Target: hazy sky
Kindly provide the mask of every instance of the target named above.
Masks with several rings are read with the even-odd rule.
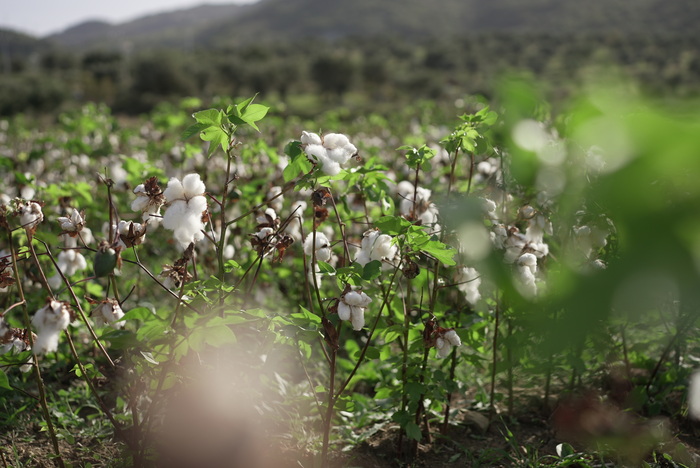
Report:
[[[257,0],[78,0],[0,0],[0,27],[6,27],[36,36],[41,37],[64,29],[86,20],[97,19],[113,22],[120,22],[136,18],[148,14],[191,7],[204,3],[250,3]]]

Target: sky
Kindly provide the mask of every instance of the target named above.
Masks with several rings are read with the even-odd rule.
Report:
[[[87,20],[99,19],[115,23],[126,21],[150,14],[192,7],[205,3],[213,4],[232,3],[250,3],[257,0],[16,0],[0,0],[0,27],[12,29],[35,36],[41,37],[58,32]]]

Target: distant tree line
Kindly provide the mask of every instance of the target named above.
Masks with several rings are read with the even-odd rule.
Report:
[[[0,61],[0,116],[24,112],[51,112],[66,106],[89,101],[105,102],[117,112],[135,114],[147,111],[160,102],[194,95],[205,99],[220,95],[241,96],[259,92],[262,98],[286,100],[291,96],[308,96],[338,104],[348,99],[396,106],[415,99],[453,100],[466,94],[478,93],[489,96],[494,88],[494,78],[507,71],[523,72],[542,82],[554,98],[567,93],[578,84],[587,71],[595,73],[593,66],[617,65],[623,73],[636,80],[647,92],[680,96],[697,95],[700,88],[700,35],[618,35],[610,34],[570,36],[489,34],[485,35],[410,42],[393,37],[351,38],[332,42],[309,39],[286,43],[259,44],[184,52],[172,49],[122,52],[99,50],[78,54],[53,48]]]

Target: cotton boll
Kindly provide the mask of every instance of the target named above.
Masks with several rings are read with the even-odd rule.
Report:
[[[465,296],[465,298],[470,305],[474,306],[479,301],[480,297],[479,287],[481,283],[481,279],[476,269],[467,267],[462,267],[457,272],[455,280],[458,284],[458,288]]]
[[[690,377],[688,388],[688,411],[690,417],[696,420],[700,420],[700,370],[695,370]]]
[[[125,324],[123,321],[120,321],[125,315],[119,304],[119,302],[113,299],[109,299],[102,302],[92,313],[94,317],[96,326],[100,327],[106,325],[110,325],[112,328],[119,329],[123,328]]]
[[[137,198],[132,201],[131,207],[132,211],[145,211],[148,206],[150,201],[149,197],[138,195]]]
[[[206,190],[205,184],[201,180],[199,174],[193,173],[185,176],[182,181],[182,186],[184,190],[184,195],[188,200],[196,196],[204,194]]]
[[[310,144],[304,150],[307,155],[310,156],[312,160],[318,163],[328,159],[326,149],[322,145],[318,144]]]
[[[342,134],[334,133],[328,133],[323,138],[323,145],[327,148],[332,149],[341,148],[351,144],[350,143],[346,135]]]
[[[327,175],[333,176],[339,174],[341,169],[339,162],[334,161],[329,159],[325,159],[322,164],[321,170]]]
[[[537,295],[536,273],[537,271],[537,260],[536,256],[530,253],[526,253],[519,258],[516,264],[516,286],[520,293],[525,297],[532,298]]]
[[[37,330],[37,337],[34,341],[34,354],[42,354],[56,351],[60,332],[68,327],[70,320],[70,314],[67,307],[62,303],[52,299],[48,304],[37,311],[32,318],[32,324]]]
[[[342,301],[338,303],[338,315],[341,320],[350,320],[351,314],[351,306],[346,303]]]
[[[62,330],[53,329],[45,330],[37,335],[34,341],[34,349],[33,347],[34,354],[45,354],[51,352],[55,352],[58,346],[59,336]]]
[[[185,200],[185,190],[180,180],[174,177],[169,180],[167,187],[163,192],[163,196],[165,197],[168,202],[172,202],[176,200]]]
[[[195,196],[187,202],[188,211],[195,213],[198,213],[200,218],[202,213],[207,209],[207,202],[206,197],[202,196]]]
[[[187,203],[183,200],[177,200],[172,202],[164,214],[162,220],[163,225],[166,229],[173,230],[177,228],[181,223],[187,212]]]
[[[349,160],[352,155],[349,151],[344,148],[337,148],[328,150],[327,155],[329,159],[336,162],[340,164],[345,164]]]
[[[355,331],[361,331],[365,324],[364,312],[364,308],[358,307],[352,307],[351,318],[351,323]]]
[[[317,145],[321,146],[322,145],[322,141],[321,137],[317,134],[304,131],[302,131],[301,142],[302,144],[309,145]]]
[[[451,351],[452,347],[447,341],[442,338],[438,337],[435,342],[435,346],[439,357],[444,358],[448,356]]]
[[[315,242],[316,260],[319,261],[327,262],[331,257],[330,243],[327,238],[326,235],[321,232],[316,232]],[[312,258],[313,254],[312,248],[313,248],[314,236],[313,232],[308,234],[304,241],[303,248],[306,255]]]
[[[444,339],[448,342],[453,346],[461,346],[461,340],[455,330],[448,330],[444,335]]]

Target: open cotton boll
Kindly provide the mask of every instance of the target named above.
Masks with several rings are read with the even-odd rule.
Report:
[[[350,320],[351,316],[351,306],[345,302],[341,301],[338,305],[338,315],[341,320]]]
[[[365,324],[364,311],[366,309],[359,307],[353,307],[351,310],[351,323],[355,331],[361,331]]]
[[[20,205],[17,211],[20,217],[20,225],[26,229],[31,229],[36,227],[44,218],[41,206],[35,202],[27,202]]]
[[[163,195],[168,202],[171,202],[177,200],[185,200],[185,191],[183,186],[180,180],[174,177],[172,177],[168,182],[166,189],[163,191]]]
[[[530,253],[522,254],[516,263],[516,286],[520,293],[525,297],[532,298],[537,295],[536,273],[537,271],[537,257]]]
[[[185,176],[182,181],[182,186],[184,190],[184,194],[187,199],[193,198],[193,197],[204,194],[206,190],[206,186],[201,180],[199,174],[193,173]]]
[[[465,298],[470,305],[474,306],[479,301],[480,297],[479,287],[481,283],[481,279],[478,272],[475,268],[467,267],[463,267],[458,270],[455,279],[458,288],[465,296]]]
[[[326,149],[320,144],[309,144],[305,149],[305,153],[310,156],[313,161],[320,163],[324,160],[328,160]]]
[[[316,232],[315,244],[316,260],[319,261],[328,262],[331,257],[330,243],[327,238],[326,235],[321,232]],[[313,254],[312,246],[314,242],[313,237],[313,232],[308,234],[304,241],[303,248],[306,255],[312,258]]]
[[[317,134],[304,131],[302,131],[301,142],[302,144],[311,145],[322,145],[322,141],[321,137]]]
[[[203,196],[195,196],[187,202],[187,210],[198,215],[200,219],[202,214],[207,208],[207,199]]]
[[[101,302],[91,314],[95,320],[96,326],[101,327],[105,325],[110,325],[112,328],[119,329],[123,328],[125,324],[123,321],[120,321],[125,315],[118,301],[112,299],[108,299]]]
[[[172,230],[176,229],[181,223],[187,211],[187,203],[183,200],[177,200],[172,202],[164,214],[162,220],[163,227],[167,229]]]
[[[327,133],[323,138],[323,143],[325,147],[331,149],[342,148],[348,146],[352,146],[349,141],[348,137],[344,134],[332,133]]]
[[[33,354],[43,354],[56,351],[59,337],[61,331],[67,328],[70,322],[70,313],[65,304],[51,299],[49,303],[37,311],[32,318],[32,324],[37,330],[37,336],[34,342]]]
[[[700,370],[695,370],[690,377],[688,388],[688,408],[689,416],[696,420],[700,420]]]
[[[364,314],[365,310],[372,301],[372,300],[368,295],[361,291],[349,291],[340,298],[338,305],[338,315],[341,320],[349,320],[354,330],[359,331],[364,327],[365,321]]]
[[[461,340],[455,330],[448,330],[444,335],[444,339],[449,342],[452,346],[461,346]]]

